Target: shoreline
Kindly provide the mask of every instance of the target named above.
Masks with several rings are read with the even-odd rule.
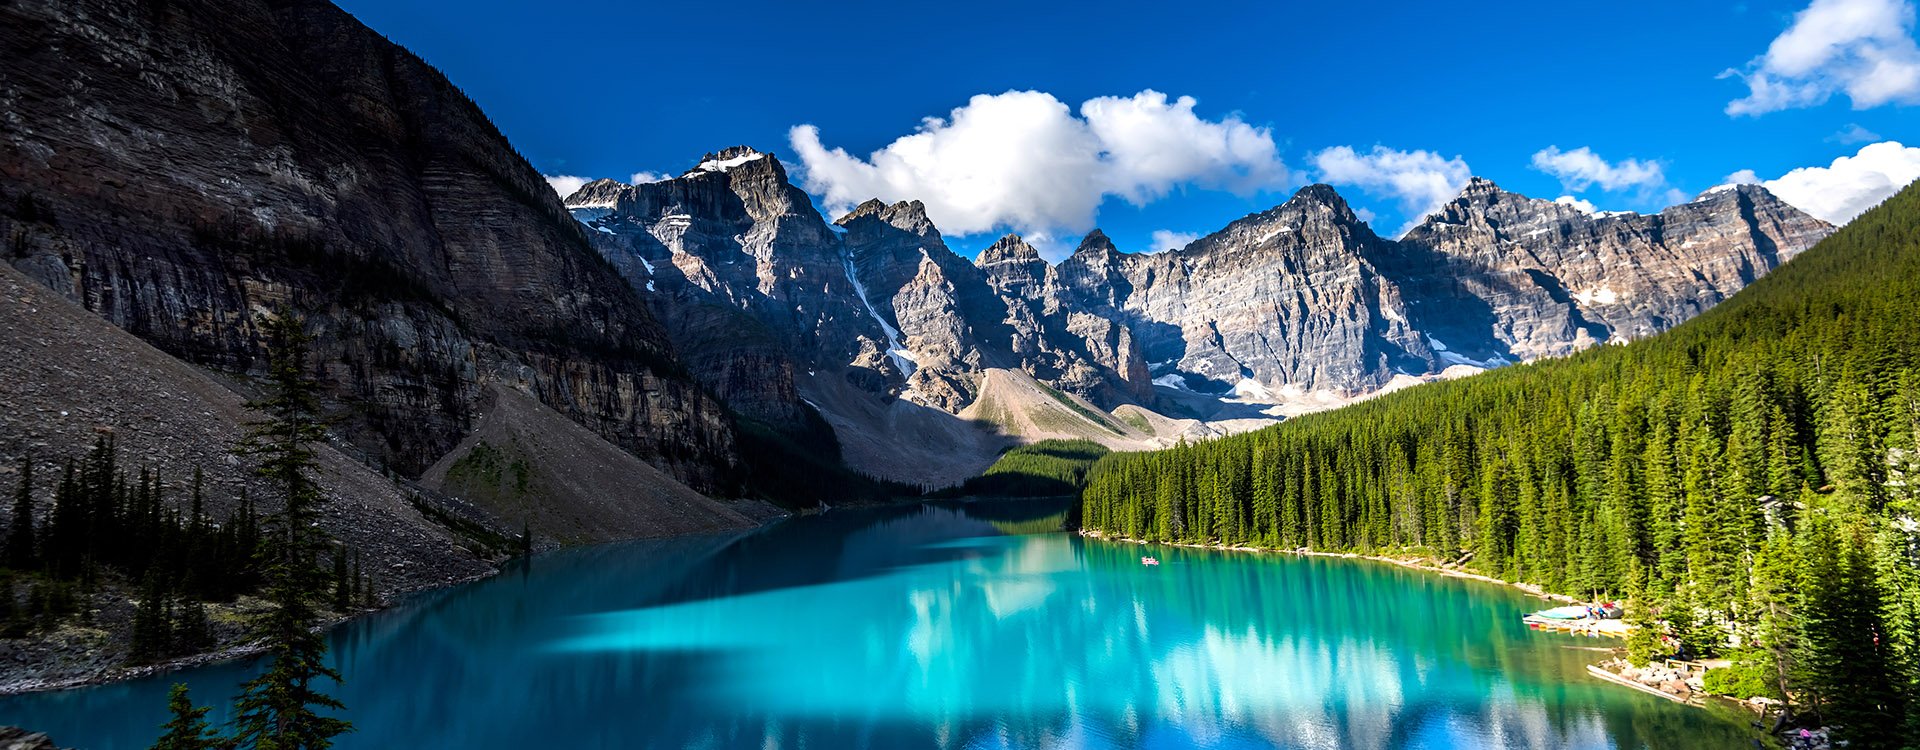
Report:
[[[211,651],[181,656],[149,664],[116,666],[108,666],[90,674],[50,678],[24,678],[0,684],[0,698],[33,693],[63,691],[146,678],[171,672],[226,661],[249,658],[264,651],[264,647],[254,643],[236,643]],[[414,596],[444,590],[494,577],[505,569],[503,563],[489,571],[414,589],[397,590],[391,593],[381,605],[328,618],[315,632],[325,633],[356,620],[392,610]]]
[[[1140,545],[1155,544],[1182,548],[1255,553],[1278,553],[1306,557],[1319,557],[1367,560],[1419,571],[1514,588],[1543,600],[1574,604],[1591,604],[1570,596],[1544,591],[1539,585],[1506,581],[1488,576],[1432,564],[1431,558],[1412,556],[1403,559],[1379,555],[1315,551],[1306,549],[1283,549],[1215,544],[1156,542],[1128,537],[1111,536],[1097,530],[1079,529],[1074,532],[1084,538]],[[1765,715],[1764,706],[1745,701],[1696,692],[1681,696],[1638,683],[1614,671],[1609,665],[1617,660],[1622,649],[1614,646],[1594,649],[1608,655],[1607,659],[1587,665],[1587,670],[1594,678],[1665,698],[1686,705],[1704,709],[1706,700],[1717,698]]]
[[[88,674],[53,677],[27,677],[0,683],[0,698],[33,693],[62,691],[135,680],[221,662],[249,658],[263,652],[265,648],[255,643],[234,643],[206,652],[185,655],[149,664],[104,666]],[[378,606],[329,617],[315,632],[326,633],[354,621],[394,610],[418,596],[444,591],[495,577],[505,571],[517,558],[509,558],[488,562],[489,570],[461,577],[444,579],[425,586],[397,589],[386,595]],[[783,510],[761,501],[764,508],[741,515],[753,524],[738,530],[743,532],[761,528],[803,513]],[[572,549],[666,537],[643,536],[610,540],[583,545],[559,546],[536,550],[534,557]],[[712,532],[692,532],[668,537]]]
[[[1164,542],[1157,542],[1107,534],[1096,530],[1080,529],[1075,532],[1084,538],[1141,545],[1152,544],[1193,549],[1207,549],[1221,551],[1286,554],[1304,557],[1318,557],[1367,560],[1440,575],[1510,587],[1544,600],[1572,604],[1593,604],[1575,597],[1546,591],[1537,584],[1511,582],[1434,563],[1431,558],[1410,555],[1404,558],[1348,552],[1329,552],[1304,549],[1267,548],[1258,546]]]

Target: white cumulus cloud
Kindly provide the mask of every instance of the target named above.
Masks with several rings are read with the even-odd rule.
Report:
[[[1161,229],[1153,231],[1150,236],[1150,246],[1149,253],[1157,253],[1181,248],[1197,240],[1201,236],[1195,233],[1179,232]]]
[[[1721,77],[1738,77],[1748,85],[1749,94],[1727,104],[1726,114],[1752,116],[1780,110],[1821,105],[1836,93],[1844,92],[1856,110],[1892,103],[1909,104],[1920,103],[1920,47],[1914,39],[1915,8],[1908,0],[1816,0],[1796,15],[1791,26],[1771,42],[1765,52],[1741,69],[1726,70]]]
[[[592,180],[592,178],[568,175],[543,175],[544,178],[560,197],[564,199]]]
[[[1532,155],[1533,168],[1554,176],[1570,191],[1579,192],[1596,185],[1606,191],[1617,191],[1632,188],[1652,190],[1665,186],[1666,180],[1662,166],[1657,162],[1632,159],[1610,162],[1596,154],[1588,146],[1562,152],[1557,146],[1550,146]]]
[[[1369,152],[1361,153],[1348,146],[1337,146],[1316,152],[1311,158],[1318,179],[1333,184],[1353,185],[1370,194],[1387,196],[1398,200],[1408,221],[1404,231],[1458,195],[1472,177],[1471,169],[1460,156],[1448,158],[1426,150],[1403,151],[1376,145]],[[1362,218],[1371,222],[1373,216],[1369,211]]]
[[[817,127],[802,124],[789,130],[790,143],[804,168],[804,187],[836,213],[872,197],[888,201],[919,199],[942,231],[962,235],[1012,228],[1024,233],[1084,231],[1092,226],[1101,201],[1112,195],[1142,206],[1187,185],[1244,194],[1287,187],[1291,178],[1268,129],[1251,125],[1234,116],[1209,121],[1193,112],[1196,100],[1147,90],[1129,97],[1100,97],[1083,102],[1077,113],[1051,94],[1031,90],[977,95],[942,118],[926,118],[917,130],[862,158],[823,144]]]
[[[652,183],[664,181],[673,178],[673,175],[648,171],[640,171],[632,174],[628,179],[629,184],[636,185]]]
[[[1555,203],[1567,205],[1587,214],[1592,214],[1596,213],[1596,207],[1588,200],[1580,199],[1570,195],[1564,195],[1554,200]]]
[[[1742,170],[1728,177],[1727,182],[1737,184],[1760,184],[1782,200],[1814,216],[1838,225],[1846,223],[1920,177],[1920,147],[1908,147],[1896,141],[1885,141],[1862,147],[1855,155],[1838,157],[1829,166],[1796,168],[1775,179],[1761,181],[1752,170]]]

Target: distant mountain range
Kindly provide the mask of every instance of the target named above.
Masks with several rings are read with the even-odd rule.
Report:
[[[1481,179],[1398,241],[1378,237],[1329,186],[1315,185],[1173,252],[1128,254],[1096,230],[1058,265],[1012,234],[969,260],[950,250],[919,202],[868,202],[829,223],[774,157],[739,146],[708,155],[680,177],[648,184],[590,183],[562,201],[467,97],[436,70],[324,0],[12,0],[0,11],[0,299],[0,475],[26,460],[39,478],[29,501],[45,519],[64,463],[111,433],[124,466],[156,470],[169,506],[188,496],[182,478],[204,469],[207,513],[223,518],[248,490],[268,498],[247,462],[231,454],[264,367],[261,315],[284,305],[299,313],[316,339],[312,364],[330,421],[320,483],[338,502],[321,522],[378,571],[384,592],[438,586],[489,570],[503,542],[527,529],[542,545],[751,527],[770,510],[743,495],[808,505],[889,491],[846,470],[938,487],[974,476],[1013,442],[1080,436],[1129,450],[1237,431],[1401,386],[1644,336],[1699,314],[1834,230],[1753,185],[1718,189],[1654,215],[1595,214],[1506,192]],[[48,660],[6,679],[86,676]]]
[[[1069,258],[1050,266],[1020,235],[1006,235],[969,261],[950,250],[919,202],[867,202],[829,224],[773,155],[738,146],[711,154],[679,177],[635,186],[604,179],[585,185],[564,201],[598,247],[649,303],[693,373],[739,413],[774,424],[798,424],[812,408],[835,427],[853,467],[880,476],[939,484],[977,472],[1001,442],[966,435],[981,429],[1006,438],[1087,437],[1120,448],[1142,448],[1248,428],[1409,384],[1646,336],[1696,315],[1832,232],[1833,228],[1752,185],[1720,187],[1657,214],[1588,213],[1570,205],[1520,196],[1477,177],[1454,199],[1396,241],[1377,236],[1329,185],[1308,185],[1281,206],[1242,218],[1180,249],[1158,254],[1125,253],[1095,229]]]
[[[1006,235],[971,261],[951,251],[919,202],[868,202],[829,223],[776,157],[740,146],[707,155],[680,177],[644,184],[591,182],[561,202],[466,97],[429,66],[321,0],[195,0],[163,4],[23,0],[5,9],[10,67],[0,97],[14,118],[0,125],[0,224],[10,265],[165,352],[208,369],[244,375],[260,367],[255,313],[284,302],[305,311],[316,331],[339,436],[372,463],[407,477],[439,476],[489,414],[558,415],[616,447],[704,494],[737,495],[750,484],[737,432],[785,434],[871,475],[939,486],[972,476],[1010,443],[1049,437],[1089,437],[1125,449],[1237,431],[1405,385],[1642,336],[1696,315],[1833,230],[1755,186],[1720,188],[1655,215],[1600,214],[1509,193],[1482,179],[1396,242],[1376,235],[1330,186],[1317,185],[1177,250],[1127,254],[1096,229],[1067,260],[1049,266],[1021,236]],[[496,418],[489,429],[538,441]]]

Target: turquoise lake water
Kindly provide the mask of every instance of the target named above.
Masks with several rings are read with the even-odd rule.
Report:
[[[1044,748],[1282,747],[1287,748],[1744,748],[1747,718],[1733,711],[1690,708],[1596,681],[1583,673],[1595,640],[1527,631],[1518,618],[1544,604],[1510,589],[1364,561],[1194,550],[1085,540],[1058,530],[1064,505],[997,502],[842,511],[788,521],[745,535],[630,543],[542,556],[492,579],[422,597],[336,631],[333,652],[347,682],[336,690],[358,730],[338,742],[342,748]],[[229,662],[134,682],[0,699],[0,723],[29,725],[67,746],[96,750],[144,748],[159,734],[168,684],[184,680],[200,702],[225,701],[252,666]],[[1142,567],[1142,554],[1157,555],[1164,565]]]

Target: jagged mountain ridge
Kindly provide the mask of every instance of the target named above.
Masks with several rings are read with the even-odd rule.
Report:
[[[689,364],[738,411],[776,423],[795,421],[796,372],[831,372],[851,387],[883,398],[900,397],[957,413],[976,397],[977,373],[992,367],[1027,369],[1047,377],[1085,380],[1075,390],[1127,389],[1123,381],[1108,380],[1087,351],[1129,350],[1107,326],[1067,319],[1037,306],[1038,300],[1009,298],[999,292],[990,273],[949,249],[918,202],[868,202],[829,225],[771,156],[740,147],[710,154],[679,178],[635,185],[596,180],[568,197],[567,204],[589,228],[595,244],[651,303]],[[1087,330],[1086,344],[1076,345],[1073,330]],[[735,378],[737,372],[756,372],[763,377]]]
[[[1050,266],[1018,234],[1002,237],[969,262],[949,249],[920,203],[868,201],[828,226],[771,155],[739,146],[710,155],[680,178],[642,185],[592,183],[565,200],[602,249],[650,300],[684,350],[743,315],[754,320],[735,339],[757,345],[715,349],[705,371],[730,371],[784,357],[795,397],[781,378],[715,385],[731,403],[821,404],[821,389],[853,389],[875,399],[903,398],[948,414],[969,413],[991,371],[1015,371],[1108,411],[1125,405],[1235,429],[1412,383],[1647,335],[1697,314],[1833,230],[1755,186],[1718,189],[1656,214],[1588,214],[1568,205],[1518,196],[1476,177],[1457,198],[1396,241],[1377,236],[1329,185],[1308,185],[1280,206],[1244,217],[1180,249],[1152,255],[1123,252],[1096,229],[1064,261]],[[1178,435],[1155,435],[1147,443],[1212,433],[1208,425],[1190,423]],[[821,411],[842,432],[866,428],[829,407]],[[779,209],[707,214],[704,207],[735,203]],[[781,283],[805,278],[816,295],[803,302]],[[744,266],[749,258],[756,275],[727,275],[710,269]],[[1124,447],[1138,447],[1140,434],[1104,437]],[[1098,414],[1082,426],[1099,439]],[[885,475],[885,461],[860,467]],[[725,231],[698,231],[716,221]]]

